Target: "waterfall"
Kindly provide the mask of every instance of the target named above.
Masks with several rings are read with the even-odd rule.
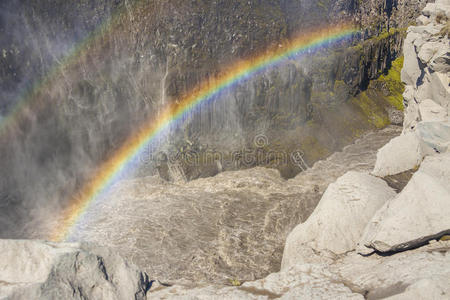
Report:
[[[164,76],[162,77],[161,84],[161,89],[160,108],[164,107],[164,106],[166,102],[166,81],[168,76],[169,70],[169,62],[167,58],[166,63],[166,68]]]

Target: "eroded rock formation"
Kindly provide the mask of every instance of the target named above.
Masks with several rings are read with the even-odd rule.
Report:
[[[133,266],[129,264],[116,254],[106,248],[92,245],[73,243],[54,243],[24,240],[0,240],[0,250],[2,254],[0,261],[0,298],[5,299],[108,299],[115,300],[129,299],[144,300],[151,285],[147,274],[140,272]]]

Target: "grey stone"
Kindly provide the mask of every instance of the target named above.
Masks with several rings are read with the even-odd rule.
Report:
[[[404,66],[401,72],[401,77],[402,81],[408,85],[416,86],[417,80],[422,72],[422,71],[419,65],[414,44],[413,44],[416,39],[420,37],[420,34],[413,32],[409,32],[405,40],[403,49],[404,55]]]
[[[126,299],[145,300],[150,284],[147,274],[141,272],[108,249],[93,245],[73,243],[54,243],[29,240],[0,240],[0,293],[0,298],[25,300],[32,299],[104,299],[119,300]]]

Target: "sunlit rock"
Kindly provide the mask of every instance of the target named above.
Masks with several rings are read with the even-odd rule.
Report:
[[[403,50],[404,56],[404,66],[401,72],[401,77],[402,81],[408,85],[416,86],[417,80],[422,72],[419,65],[416,55],[415,49],[414,42],[417,38],[420,38],[420,34],[414,32],[410,32],[407,36],[404,42],[404,46]]]
[[[297,226],[289,235],[286,242],[283,256],[282,269],[286,269],[296,264],[320,261],[322,257],[329,260],[340,254],[353,250],[360,238],[368,222],[379,208],[388,200],[397,194],[382,180],[364,173],[348,172],[334,183],[330,184],[317,207],[307,221]]]
[[[432,21],[429,18],[423,15],[422,15],[420,16],[416,19],[417,26],[418,25],[426,25],[430,23]]]
[[[372,175],[383,177],[389,175],[394,175],[414,168],[420,165],[423,157],[420,141],[416,134],[412,132],[409,132],[393,139],[387,144],[385,146],[378,150],[377,159]]]
[[[417,135],[419,136],[421,143],[421,147],[424,153],[430,155],[438,153],[442,153],[447,152],[450,148],[450,121],[445,122],[420,122],[417,126]]]
[[[440,241],[422,247],[417,249],[404,252],[389,256],[383,256],[375,254],[368,256],[362,256],[353,252],[348,254],[330,267],[331,271],[340,274],[341,281],[345,282],[355,290],[363,291],[365,295],[366,299],[383,299],[387,297],[394,297],[394,299],[418,299],[422,300],[435,299],[448,299],[448,288],[450,285],[450,242]],[[432,289],[417,290],[419,283],[425,281],[434,284],[427,284],[427,287]],[[433,298],[434,294],[438,297]]]
[[[432,100],[430,99],[426,99],[419,104],[419,108],[421,117],[422,120],[426,122],[435,121],[445,121],[448,117],[448,115],[447,110],[442,107]]]
[[[387,300],[396,300],[425,299],[446,299],[450,293],[450,279],[447,274],[442,276],[437,275],[430,278],[422,279],[414,283],[406,288],[402,293],[398,294],[385,298]]]
[[[233,299],[261,299],[259,300],[277,299],[351,299],[355,300],[364,299],[363,295],[353,291],[343,282],[341,282],[339,276],[331,271],[324,265],[305,264],[303,265],[295,265],[287,270],[272,274],[263,279],[251,282],[246,282],[241,286],[232,288],[232,287],[223,288],[210,286],[199,288],[189,288],[189,286],[182,285],[151,292],[150,297],[165,299]]]
[[[450,242],[441,241],[410,251],[391,256],[384,256],[373,255],[369,257],[363,257],[354,252],[348,253],[330,265],[324,264],[297,264],[285,270],[270,275],[260,280],[243,283],[241,286],[227,287],[210,285],[193,288],[191,283],[183,283],[170,287],[159,287],[150,290],[150,297],[157,299],[254,299],[377,299],[389,297],[395,297],[392,299],[417,299],[421,300],[436,299],[447,299],[450,282]]]
[[[408,184],[398,196],[385,204],[375,215],[366,228],[364,235],[360,242],[361,247],[366,247],[380,252],[401,251],[419,246],[428,239],[439,238],[434,236],[450,230],[450,186],[450,154],[442,154],[440,155],[430,156],[426,157],[419,169],[413,176]]]
[[[60,244],[27,240],[0,240],[0,298],[15,299],[107,299],[115,300],[130,299],[142,300],[146,298],[146,294],[150,286],[147,274],[139,272],[134,266],[130,265],[110,250],[92,245],[73,243]]]

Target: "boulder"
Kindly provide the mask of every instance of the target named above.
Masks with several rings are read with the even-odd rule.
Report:
[[[421,37],[421,35],[417,33],[413,32],[409,32],[404,42],[404,46],[403,50],[404,54],[404,64],[401,73],[401,79],[406,85],[416,86],[417,80],[422,73],[416,54],[414,43],[415,40]]]
[[[427,97],[433,100],[437,103],[443,107],[449,107],[450,99],[450,81],[448,75],[437,72],[431,72],[427,78],[430,83],[429,85],[430,97]],[[419,99],[428,99],[424,97]]]
[[[430,24],[423,26],[412,26],[408,28],[408,32],[413,32],[421,35],[416,39],[415,43],[414,43],[416,47],[420,48],[422,45],[430,36],[435,35],[439,33],[442,27],[434,26],[435,25],[430,23]]]
[[[422,299],[448,299],[448,295],[450,295],[450,276],[433,276],[429,278],[422,279],[407,287],[402,293],[398,294],[385,298],[385,300],[399,300]]]
[[[387,144],[385,146],[378,150],[376,163],[372,174],[376,176],[382,177],[390,175],[394,175],[405,171],[413,169],[419,166],[423,158],[420,140],[414,132],[408,132],[393,139]]]
[[[426,157],[421,166],[401,193],[382,207],[375,215],[369,223],[359,244],[358,249],[361,253],[367,254],[369,248],[369,252],[375,250],[379,252],[394,252],[407,250],[422,245],[431,239],[438,239],[443,235],[450,234],[450,153]]]
[[[417,25],[421,26],[422,25],[427,25],[431,22],[430,18],[423,15],[419,16],[416,20]]]
[[[450,96],[448,85],[448,80],[445,74],[440,73],[436,72],[431,72],[428,68],[424,72],[424,76],[421,80],[421,84],[415,92],[414,95],[416,101],[409,104],[416,105],[415,102],[420,103],[422,101],[426,99],[431,99],[443,107],[448,107]]]
[[[437,16],[446,17],[450,17],[449,13],[450,11],[450,5],[447,0],[439,0],[434,3],[428,3],[425,7],[422,12],[422,14],[428,17],[432,17],[435,20]]]
[[[431,121],[443,121],[447,120],[448,116],[447,110],[432,100],[430,99],[426,99],[419,104],[419,108],[420,114],[422,121],[430,122]]]
[[[331,272],[339,274],[340,282],[346,282],[347,286],[351,286],[353,290],[359,290],[364,291],[365,299],[384,299],[388,297],[393,297],[393,299],[412,299],[417,300],[421,299],[425,300],[432,299],[448,299],[448,290],[450,286],[450,241],[441,241],[432,243],[416,249],[394,254],[396,255],[383,256],[375,254],[370,256],[362,256],[352,252],[347,255],[330,267]],[[421,282],[434,283],[424,285],[420,284]],[[420,286],[428,288],[421,290],[419,288]]]
[[[403,123],[404,133],[410,132],[414,132],[414,130],[418,122],[420,122],[420,114],[418,105],[407,105],[409,106],[405,107],[404,114],[404,121]]]
[[[431,60],[430,67],[433,71],[442,73],[446,74],[446,73],[450,72],[450,48],[448,45],[448,39],[447,41],[447,46],[444,44],[443,46],[441,42],[440,45],[441,47],[438,52],[436,52],[430,60]]]
[[[0,298],[16,299],[145,299],[150,285],[147,274],[139,272],[134,266],[129,265],[120,257],[109,250],[93,245],[73,243],[55,243],[27,240],[0,240],[0,290]]]
[[[342,176],[334,183],[330,184],[312,215],[308,218],[306,222],[297,226],[288,236],[285,246],[282,263],[282,270],[286,269],[295,264],[320,261],[335,258],[335,256],[353,250],[360,238],[368,222],[379,208],[388,200],[397,194],[382,180],[367,174],[351,171]]]
[[[442,43],[437,41],[433,41],[435,42],[428,42],[421,46],[418,56],[422,63],[426,64],[430,62],[432,58],[442,50]]]
[[[450,147],[450,121],[445,122],[420,122],[417,126],[416,133],[420,139],[422,152],[427,155],[427,154],[444,153],[449,151]]]

